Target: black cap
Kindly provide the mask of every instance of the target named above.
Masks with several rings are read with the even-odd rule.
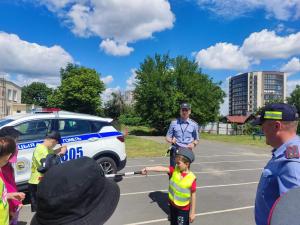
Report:
[[[272,104],[266,105],[262,110],[255,121],[252,122],[253,125],[262,125],[262,123],[266,120],[272,120],[291,121],[296,121],[299,119],[299,115],[297,109],[292,105],[284,103],[274,103]]]
[[[180,106],[181,109],[191,109],[191,108],[190,104],[186,103],[182,103]]]
[[[191,164],[194,161],[195,157],[193,151],[188,148],[183,147],[179,147],[176,151],[176,155],[181,155],[187,158],[190,162]]]
[[[73,225],[81,225],[85,224],[94,225],[101,225],[105,223],[113,213],[118,203],[120,195],[120,190],[118,186],[115,182],[104,177],[101,173],[101,169],[97,163],[92,159],[87,157],[83,157],[78,159],[69,161],[52,167],[44,176],[38,187],[37,198],[37,212],[31,221],[31,225],[52,225],[56,224]]]
[[[46,135],[46,138],[53,139],[55,139],[60,145],[61,141],[61,136],[59,132],[57,131],[53,131]]]

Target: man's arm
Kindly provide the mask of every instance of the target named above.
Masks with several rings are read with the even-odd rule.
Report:
[[[296,161],[288,161],[281,169],[279,172],[279,176],[277,178],[279,186],[280,195],[286,192],[291,189],[296,187],[300,187],[300,162]]]
[[[176,143],[176,139],[174,137],[174,128],[173,123],[172,121],[167,132],[166,137],[166,141],[171,144],[175,144]]]

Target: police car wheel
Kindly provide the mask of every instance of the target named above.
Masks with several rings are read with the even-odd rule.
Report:
[[[103,170],[104,174],[113,174],[117,173],[117,167],[115,161],[111,158],[107,157],[103,157],[96,160],[96,161],[102,170]]]

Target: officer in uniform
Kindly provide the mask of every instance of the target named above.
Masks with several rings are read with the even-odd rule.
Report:
[[[255,203],[255,220],[257,225],[267,225],[269,215],[273,205],[280,196],[289,190],[300,186],[300,160],[299,156],[300,146],[300,137],[296,135],[298,123],[299,115],[296,108],[288,104],[280,103],[273,104],[270,104],[265,107],[260,114],[260,118],[256,119],[253,124],[256,125],[262,125],[262,129],[265,135],[267,144],[273,147],[272,153],[272,157],[264,168],[257,188]]]
[[[179,147],[186,147],[192,150],[198,144],[199,140],[199,132],[198,134],[199,129],[198,125],[196,122],[189,118],[191,113],[191,108],[190,104],[186,103],[182,103],[180,106],[180,118],[176,118],[178,119],[172,121],[169,127],[166,137],[166,141],[171,144],[172,144],[172,147],[170,151],[170,166],[176,167],[175,166],[175,159],[176,149]]]

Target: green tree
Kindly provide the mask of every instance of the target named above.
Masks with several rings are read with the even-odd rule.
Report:
[[[100,95],[105,89],[103,82],[100,79],[100,74],[96,72],[96,70],[72,64],[68,64],[66,68],[61,70],[61,84],[48,99],[52,107],[59,107],[65,110],[76,112],[92,114],[99,114],[101,111],[101,100]]]
[[[196,62],[191,61],[184,57],[180,57],[172,58],[168,55],[161,55],[157,54],[153,57],[147,57],[136,72],[136,87],[134,94],[136,112],[138,112],[143,119],[145,123],[161,132],[165,132],[169,125],[170,121],[174,118],[178,117],[179,111],[179,104],[184,101],[191,103],[192,107],[192,117],[201,124],[216,120],[219,113],[220,105],[223,101],[225,94],[220,87],[220,83],[214,83],[210,77],[202,73]]]
[[[105,103],[104,112],[105,116],[107,116],[116,119],[122,114],[125,112],[125,103],[123,97],[120,92],[116,92],[118,93],[112,93],[112,98],[108,101]]]
[[[47,101],[48,96],[52,94],[52,89],[48,87],[47,86],[45,83],[38,82],[34,82],[29,85],[22,87],[22,89],[21,102],[27,104],[34,104],[43,107],[48,107],[48,99]]]
[[[300,111],[300,85],[296,85],[296,87],[291,94],[290,97],[287,98],[288,103],[294,105],[298,110],[299,113]]]
[[[297,109],[300,114],[300,85],[296,85],[296,87],[291,94],[290,97],[287,98],[288,103],[294,105]],[[298,133],[300,133],[300,123],[298,126]]]

